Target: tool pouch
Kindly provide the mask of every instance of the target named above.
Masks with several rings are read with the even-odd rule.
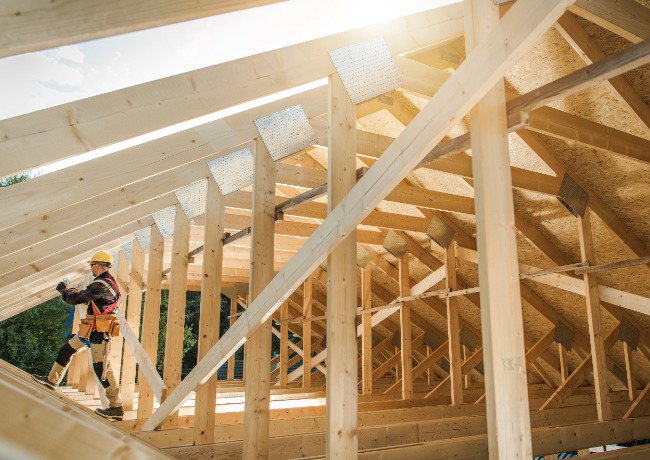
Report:
[[[80,323],[78,332],[77,333],[78,337],[88,340],[89,337],[92,332],[93,328],[93,322],[92,316],[89,320],[88,316],[86,319],[82,319]]]
[[[121,326],[117,318],[116,317],[112,320],[110,328],[108,332],[109,337],[116,337],[120,335],[121,330]],[[112,316],[117,316],[115,315],[109,315]]]
[[[111,326],[112,320],[112,319],[107,316],[97,316],[95,317],[96,331],[102,333],[109,332]]]

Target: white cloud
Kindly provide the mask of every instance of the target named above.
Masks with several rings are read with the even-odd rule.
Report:
[[[72,45],[70,46],[66,46],[59,48],[56,55],[60,58],[66,60],[76,63],[80,64],[84,62],[85,58],[85,54],[83,53],[78,45]]]

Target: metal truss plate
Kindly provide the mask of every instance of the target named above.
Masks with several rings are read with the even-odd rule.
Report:
[[[206,204],[207,180],[203,179],[188,186],[181,188],[175,192],[179,202],[188,219],[192,219],[206,212]]]
[[[370,254],[366,249],[359,245],[357,245],[357,266],[361,268],[363,268],[366,266],[370,259]]]
[[[391,229],[387,233],[382,244],[384,248],[394,256],[401,260],[407,252],[408,242],[398,235],[395,231]]]
[[[394,346],[398,348],[401,348],[401,333],[400,331],[396,331],[392,338],[391,343]]]
[[[427,231],[428,236],[434,241],[441,247],[447,249],[451,243],[455,234],[455,230],[434,214],[428,226]]]
[[[134,236],[135,236],[144,252],[150,252],[151,234],[151,225],[141,229],[134,232]]]
[[[579,216],[583,217],[588,205],[589,195],[566,173],[563,178],[557,198],[575,217]]]
[[[257,129],[273,160],[278,161],[313,145],[317,142],[315,133],[310,124],[306,114],[300,104],[255,120],[254,121]]]
[[[473,352],[478,348],[479,344],[479,339],[474,333],[470,331],[466,328],[462,328],[460,332],[460,343],[464,346],[469,350]]]
[[[637,349],[640,337],[640,330],[635,326],[624,316],[623,316],[620,323],[619,331],[619,335],[620,339],[629,345],[633,350]]]
[[[226,195],[234,191],[239,190],[252,184],[254,175],[254,162],[252,154],[249,148],[244,148],[207,162],[208,166],[223,195]]]
[[[132,261],[132,257],[134,248],[134,244],[132,240],[127,243],[125,243],[120,246],[121,251],[123,252],[126,258],[131,265]]]
[[[152,214],[152,216],[163,238],[167,238],[172,236],[174,232],[175,210],[175,206],[170,206]]]
[[[403,86],[402,79],[386,43],[383,38],[379,37],[330,51],[329,53],[346,90],[353,104],[359,104]]]
[[[433,350],[435,350],[441,346],[444,342],[440,335],[433,331],[428,330],[424,332],[423,341],[424,344]]]
[[[563,322],[559,321],[557,322],[554,337],[554,341],[563,345],[563,346],[567,351],[571,351],[575,337],[575,333],[567,326]]]

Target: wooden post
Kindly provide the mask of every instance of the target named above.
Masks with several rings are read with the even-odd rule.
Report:
[[[597,410],[599,421],[605,421],[612,420],[612,414],[607,381],[607,373],[606,352],[604,342],[600,306],[600,300],[598,282],[595,273],[585,273],[583,276],[584,280],[591,348],[594,383],[596,396]],[[578,216],[578,224],[582,261],[594,265],[595,259],[590,219],[590,211],[587,207],[583,217]]]
[[[151,225],[151,233],[145,301],[143,313],[141,343],[147,355],[153,364],[157,363],[157,359],[161,297],[161,291],[163,264],[164,239],[156,225]],[[151,416],[153,409],[153,391],[140,369],[139,379],[138,418],[142,419]]]
[[[411,336],[411,312],[410,305],[405,301],[400,308],[400,326],[401,332],[400,339],[401,345],[400,349],[401,355],[402,377],[402,399],[407,400],[413,399],[412,361]],[[410,254],[406,253],[403,258],[399,260],[399,277],[400,297],[405,297],[410,295],[409,261]]]
[[[129,264],[125,254],[121,251],[119,251],[117,273],[115,277],[123,299],[127,299],[129,291]],[[122,352],[124,345],[124,341],[121,333],[119,336],[114,338],[111,347],[111,364],[116,380],[120,382],[121,376],[121,368]],[[125,302],[122,302],[122,307],[125,308]]]
[[[362,314],[362,394],[367,395],[372,394],[372,366],[373,362],[372,355],[372,313]],[[371,285],[372,263],[368,262],[366,266],[361,269],[362,297],[362,306],[365,311],[371,308]]]
[[[562,380],[562,383],[565,383],[569,375],[568,363],[567,360],[566,351],[564,347],[561,343],[558,343],[558,352],[560,360],[560,372]]]
[[[281,386],[286,386],[288,383],[288,372],[289,352],[288,341],[289,323],[284,321],[289,321],[289,302],[287,299],[281,306],[281,322],[280,329],[281,327],[280,348],[280,367],[279,378]]]
[[[357,413],[358,394],[356,328],[357,279],[356,272],[356,231],[352,231],[349,235],[328,257],[327,336],[328,357],[327,361],[326,392],[327,405],[326,424],[326,457],[332,459],[356,459],[358,454]],[[329,85],[328,198],[328,212],[332,211],[356,183],[355,167],[356,157],[356,111],[338,75],[334,74],[329,76]]]
[[[177,203],[175,213],[170,280],[164,364],[163,380],[170,394],[181,382],[186,296],[190,230],[190,222],[181,206]],[[165,429],[178,428],[178,410],[170,415],[162,426]]]
[[[248,338],[246,345],[245,376],[245,402],[243,452],[243,459],[268,459],[269,441],[270,373],[272,324],[270,318],[254,333]],[[275,182],[276,168],[264,143],[258,138],[256,142],[254,187],[253,191],[250,286],[249,302],[252,302],[273,278],[275,211]]]
[[[134,239],[129,286],[129,293],[127,303],[126,319],[136,336],[139,337],[142,302],[144,262],[145,254],[138,241]],[[135,388],[136,360],[132,351],[128,347],[124,347],[122,369],[122,376],[120,389],[124,410],[133,410],[133,405]]]
[[[458,310],[458,299],[455,295],[446,298],[447,308],[447,319],[449,343],[450,378],[451,382],[451,398],[454,405],[463,403],[462,376],[461,368],[463,360],[460,339],[460,328]],[[456,250],[457,242],[453,240],[445,252],[446,287],[452,292],[457,290],[456,263]]]
[[[476,106],[471,116],[472,160],[475,193],[482,329],[483,353],[484,358],[489,455],[491,459],[506,458],[533,458],[532,449],[523,334],[523,323],[519,279],[512,185],[508,147],[504,84],[501,78]],[[492,28],[500,27],[498,7],[492,2],[481,0],[464,0],[466,49],[469,56]]]
[[[303,380],[302,385],[305,390],[311,387],[311,377],[312,361],[311,357],[312,349],[312,321],[307,319],[312,317],[312,301],[313,278],[311,276],[307,278],[303,284],[303,315],[305,319],[302,325],[303,327]]]
[[[225,209],[222,195],[215,181],[209,178],[207,187],[204,235],[203,270],[200,306],[200,318],[198,344],[198,363],[204,357],[209,350],[219,340],[220,322],[222,266],[223,258],[223,241]],[[217,383],[216,373],[205,383],[196,388],[194,427],[194,445],[214,443],[215,414]]]
[[[624,354],[626,366],[626,371],[628,390],[629,400],[634,401],[636,397],[636,390],[634,386],[634,382],[633,377],[634,374],[633,369],[633,361],[632,350],[628,343],[624,341],[623,344]]]
[[[79,371],[80,361],[79,354],[74,355],[68,369],[66,381],[67,385],[77,388],[79,387]],[[76,334],[78,331],[80,320],[79,308],[75,305],[74,317],[72,326],[71,331],[72,334]]]
[[[236,294],[231,298],[230,319],[230,326],[232,327],[236,320],[235,314],[237,313],[237,305],[238,299]],[[235,353],[234,353],[229,357],[228,361],[227,380],[234,380],[235,360],[236,362]]]

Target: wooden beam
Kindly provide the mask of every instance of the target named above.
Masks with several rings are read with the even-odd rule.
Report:
[[[0,58],[62,46],[176,23],[275,3],[282,0],[234,0],[228,1],[210,0],[199,5],[187,0],[177,0],[170,2],[162,2],[158,0],[148,0],[134,4],[127,0],[118,0],[110,4],[91,4],[81,1],[75,1],[58,4],[42,0],[27,5],[19,1],[10,0],[3,7],[3,12],[0,16],[0,26],[5,32],[0,43]]]
[[[245,341],[245,337],[260,326],[270,313],[274,312],[281,304],[339,243],[355,229],[357,225],[424,157],[442,138],[445,132],[477,102],[503,75],[506,69],[520,57],[563,12],[571,0],[562,0],[551,4],[529,0],[519,0],[502,20],[501,25],[487,37],[410,124],[319,227],[282,271],[267,286],[239,320],[191,373],[174,393],[142,427],[146,431],[155,429],[167,415],[177,409],[189,396],[191,389],[206,379]],[[475,74],[480,71],[484,78],[476,79]]]
[[[312,351],[312,321],[305,321],[302,326],[303,358],[303,378],[302,385],[305,390],[311,387]],[[308,277],[303,284],[303,308],[302,312],[304,318],[311,318],[313,315],[312,303],[313,304],[312,294],[313,286],[313,277]]]
[[[221,303],[221,273],[222,269],[224,221],[225,211],[222,194],[214,179],[207,179],[203,262],[202,266],[203,278],[201,290],[198,347],[197,359],[199,362],[219,339]],[[194,430],[194,444],[212,444],[215,440],[214,436],[217,386],[217,377],[215,374],[206,382],[196,388]]]
[[[640,417],[646,414],[650,405],[650,382],[645,387],[634,400],[632,404],[628,410],[623,417],[625,419],[629,418]]]
[[[328,358],[327,363],[327,414],[326,451],[329,458],[356,458],[358,441],[357,426],[357,350],[356,331],[357,287],[356,264],[357,255],[355,230],[352,230],[328,256],[327,335]],[[330,215],[355,185],[356,141],[356,111],[338,74],[329,75],[328,112],[329,116],[328,169],[328,211]]]
[[[238,301],[236,296],[231,298],[230,318],[230,322],[229,326],[232,327],[237,319],[236,315],[237,313],[237,309]],[[230,380],[234,380],[235,360],[235,354],[233,353],[228,360],[228,364],[227,379]]]
[[[279,383],[282,387],[287,385],[289,353],[289,338],[288,340],[289,325],[287,321],[289,320],[289,301],[287,300],[282,304],[281,311],[281,325],[280,350]]]
[[[650,41],[645,41],[628,47],[588,66],[573,72],[552,82],[537,88],[511,101],[507,105],[508,113],[512,115],[518,112],[529,112],[541,107],[552,101],[581,91],[600,81],[608,80],[635,68],[640,67],[650,62]]]
[[[152,363],[157,363],[158,342],[161,295],[162,268],[164,247],[164,240],[157,226],[153,223],[151,230],[147,279],[143,313],[141,342],[146,353]],[[140,368],[139,375],[138,419],[148,418],[153,413],[153,392],[151,386]]]
[[[402,377],[401,375],[402,389],[402,399],[407,400],[413,399],[413,384],[412,369],[413,355],[411,347],[412,333],[411,309],[408,303],[405,301],[400,309],[400,346]],[[410,295],[410,279],[409,262],[410,256],[408,252],[398,261],[399,275],[399,297],[406,297]]]
[[[566,12],[558,21],[555,27],[579,56],[588,64],[600,61],[605,58],[605,54],[600,47],[587,33],[572,13]],[[645,127],[647,132],[650,132],[650,107],[643,99],[627,80],[624,76],[620,75],[608,80],[606,84],[613,92],[617,99],[627,106],[637,118]]]
[[[450,296],[446,298],[447,310],[447,323],[449,348],[450,375],[452,404],[463,404],[462,376],[461,367],[463,359],[461,353],[459,316],[458,309],[458,298]],[[445,251],[445,271],[446,287],[452,292],[457,290],[458,286],[456,276],[456,250],[457,244],[455,240],[452,240],[449,246]]]
[[[650,161],[650,141],[601,124],[584,119],[550,107],[545,106],[530,112],[527,129],[561,139],[576,141],[584,145],[590,146],[616,154],[626,159],[639,162],[643,165],[647,165]]]
[[[3,366],[0,370],[0,402],[7,411],[0,420],[0,450],[10,458],[50,458],[54,452],[61,452],[78,457],[89,455],[99,459],[124,455],[130,458],[172,458],[165,453],[143,441],[127,435],[117,427],[102,421],[88,410],[71,401],[60,393],[50,391],[29,380],[28,375],[12,373]],[[73,431],[86,439],[94,439],[98,443],[71,442],[70,435]],[[16,449],[13,453],[7,449],[8,445]],[[38,431],[38,440],[35,439],[34,430]],[[82,356],[86,358],[86,351]]]
[[[249,336],[246,347],[244,379],[246,391],[245,403],[244,438],[243,459],[268,458],[269,438],[270,369],[271,351],[271,323],[270,318]],[[274,209],[275,178],[276,170],[274,163],[264,143],[258,138],[255,145],[254,166],[251,264],[248,302],[253,302],[273,278],[273,242],[275,218]],[[236,324],[244,320],[242,315]]]
[[[326,109],[324,98],[327,91],[323,88],[317,88],[267,104],[139,145],[121,150],[112,154],[25,181],[6,188],[0,199],[3,216],[16,216],[13,225],[78,202],[80,196],[88,199],[139,181],[144,178],[167,172],[192,162],[208,159],[218,152],[249,141],[259,135],[253,123],[255,119],[296,104],[300,104],[309,118],[324,113]],[[16,214],[17,197],[29,190],[37,190],[30,197],[30,208]],[[49,197],[39,188],[44,186],[51,187]],[[100,175],[98,171],[110,170],[114,172],[110,175]],[[10,225],[0,224],[3,229]]]
[[[582,382],[587,378],[592,370],[592,357],[590,353],[572,373],[560,387],[540,406],[539,410],[544,410],[561,406],[566,402],[567,398],[571,396]],[[605,340],[605,348],[608,349],[617,341],[619,332],[619,325],[608,334]]]
[[[630,401],[634,401],[636,398],[636,390],[635,385],[633,380],[634,368],[633,351],[631,347],[627,342],[623,342],[624,355],[627,381],[628,392]]]
[[[168,312],[167,317],[164,364],[163,380],[168,389],[167,397],[181,382],[186,298],[189,244],[190,230],[190,221],[178,203],[175,207],[172,258],[172,269],[169,289]],[[178,411],[168,417],[165,428],[176,428],[178,424]]]
[[[136,339],[139,339],[142,304],[142,297],[144,285],[144,267],[145,255],[144,251],[137,240],[133,240],[133,246],[129,286],[128,302],[126,312],[126,319],[135,335]],[[120,388],[123,405],[125,410],[133,410],[136,369],[136,360],[134,352],[128,347],[124,347]]]
[[[130,284],[128,283],[129,279],[129,263],[124,252],[120,249],[117,255],[117,260],[118,264],[116,268],[116,274],[115,278],[122,296],[128,296]],[[114,342],[111,348],[111,361],[115,363],[121,362],[123,346],[123,339],[122,341],[119,336]],[[117,382],[121,381],[121,371],[122,367],[116,365],[113,369]]]
[[[451,5],[444,8],[393,20],[380,27],[371,26],[213,66],[93,97],[0,122],[0,129],[7,142],[0,142],[0,177],[12,175],[17,171],[36,168],[40,164],[59,160],[131,138],[281,91],[323,78],[335,71],[328,51],[382,35],[394,55],[421,47],[423,43],[433,43],[462,34],[462,9],[460,5]],[[273,79],[259,78],[260,75],[275,75]],[[13,157],[34,156],[29,161]],[[73,120],[68,114],[75,114]]]
[[[477,105],[470,117],[477,228],[482,331],[488,428],[488,441],[491,458],[499,458],[514,450],[520,458],[532,457],[523,332],[522,310],[517,265],[517,250],[507,134],[507,122],[504,85],[501,79]],[[476,53],[476,45],[486,38],[491,27],[499,27],[499,9],[493,3],[476,0],[465,0],[466,12],[466,48]]]
[[[633,0],[577,0],[575,4],[569,8],[571,11],[598,25],[615,33],[634,43],[638,43],[642,40],[650,38],[650,9],[647,8]]]
[[[361,368],[362,378],[362,395],[368,395],[372,394],[373,385],[372,384],[373,357],[372,330],[372,313],[366,313],[361,316],[362,338],[361,350],[362,352],[362,364]],[[361,268],[361,297],[362,309],[365,310],[372,308],[372,268],[373,264],[369,261],[366,266]]]
[[[630,229],[610,210],[585,182],[560,159],[557,154],[547,147],[538,134],[532,132],[527,130],[521,130],[516,133],[555,173],[559,177],[567,174],[584,190],[589,194],[589,207],[596,215],[631,251],[639,256],[650,256],[650,251],[642,241],[632,233]]]
[[[600,299],[597,279],[595,274],[588,273],[583,275],[590,337],[595,393],[596,392],[598,417],[600,421],[612,420],[612,416],[608,384],[607,386],[606,352],[603,339],[603,331],[600,307]],[[583,217],[577,216],[582,263],[595,264],[595,251],[592,234],[590,212],[587,207]]]

